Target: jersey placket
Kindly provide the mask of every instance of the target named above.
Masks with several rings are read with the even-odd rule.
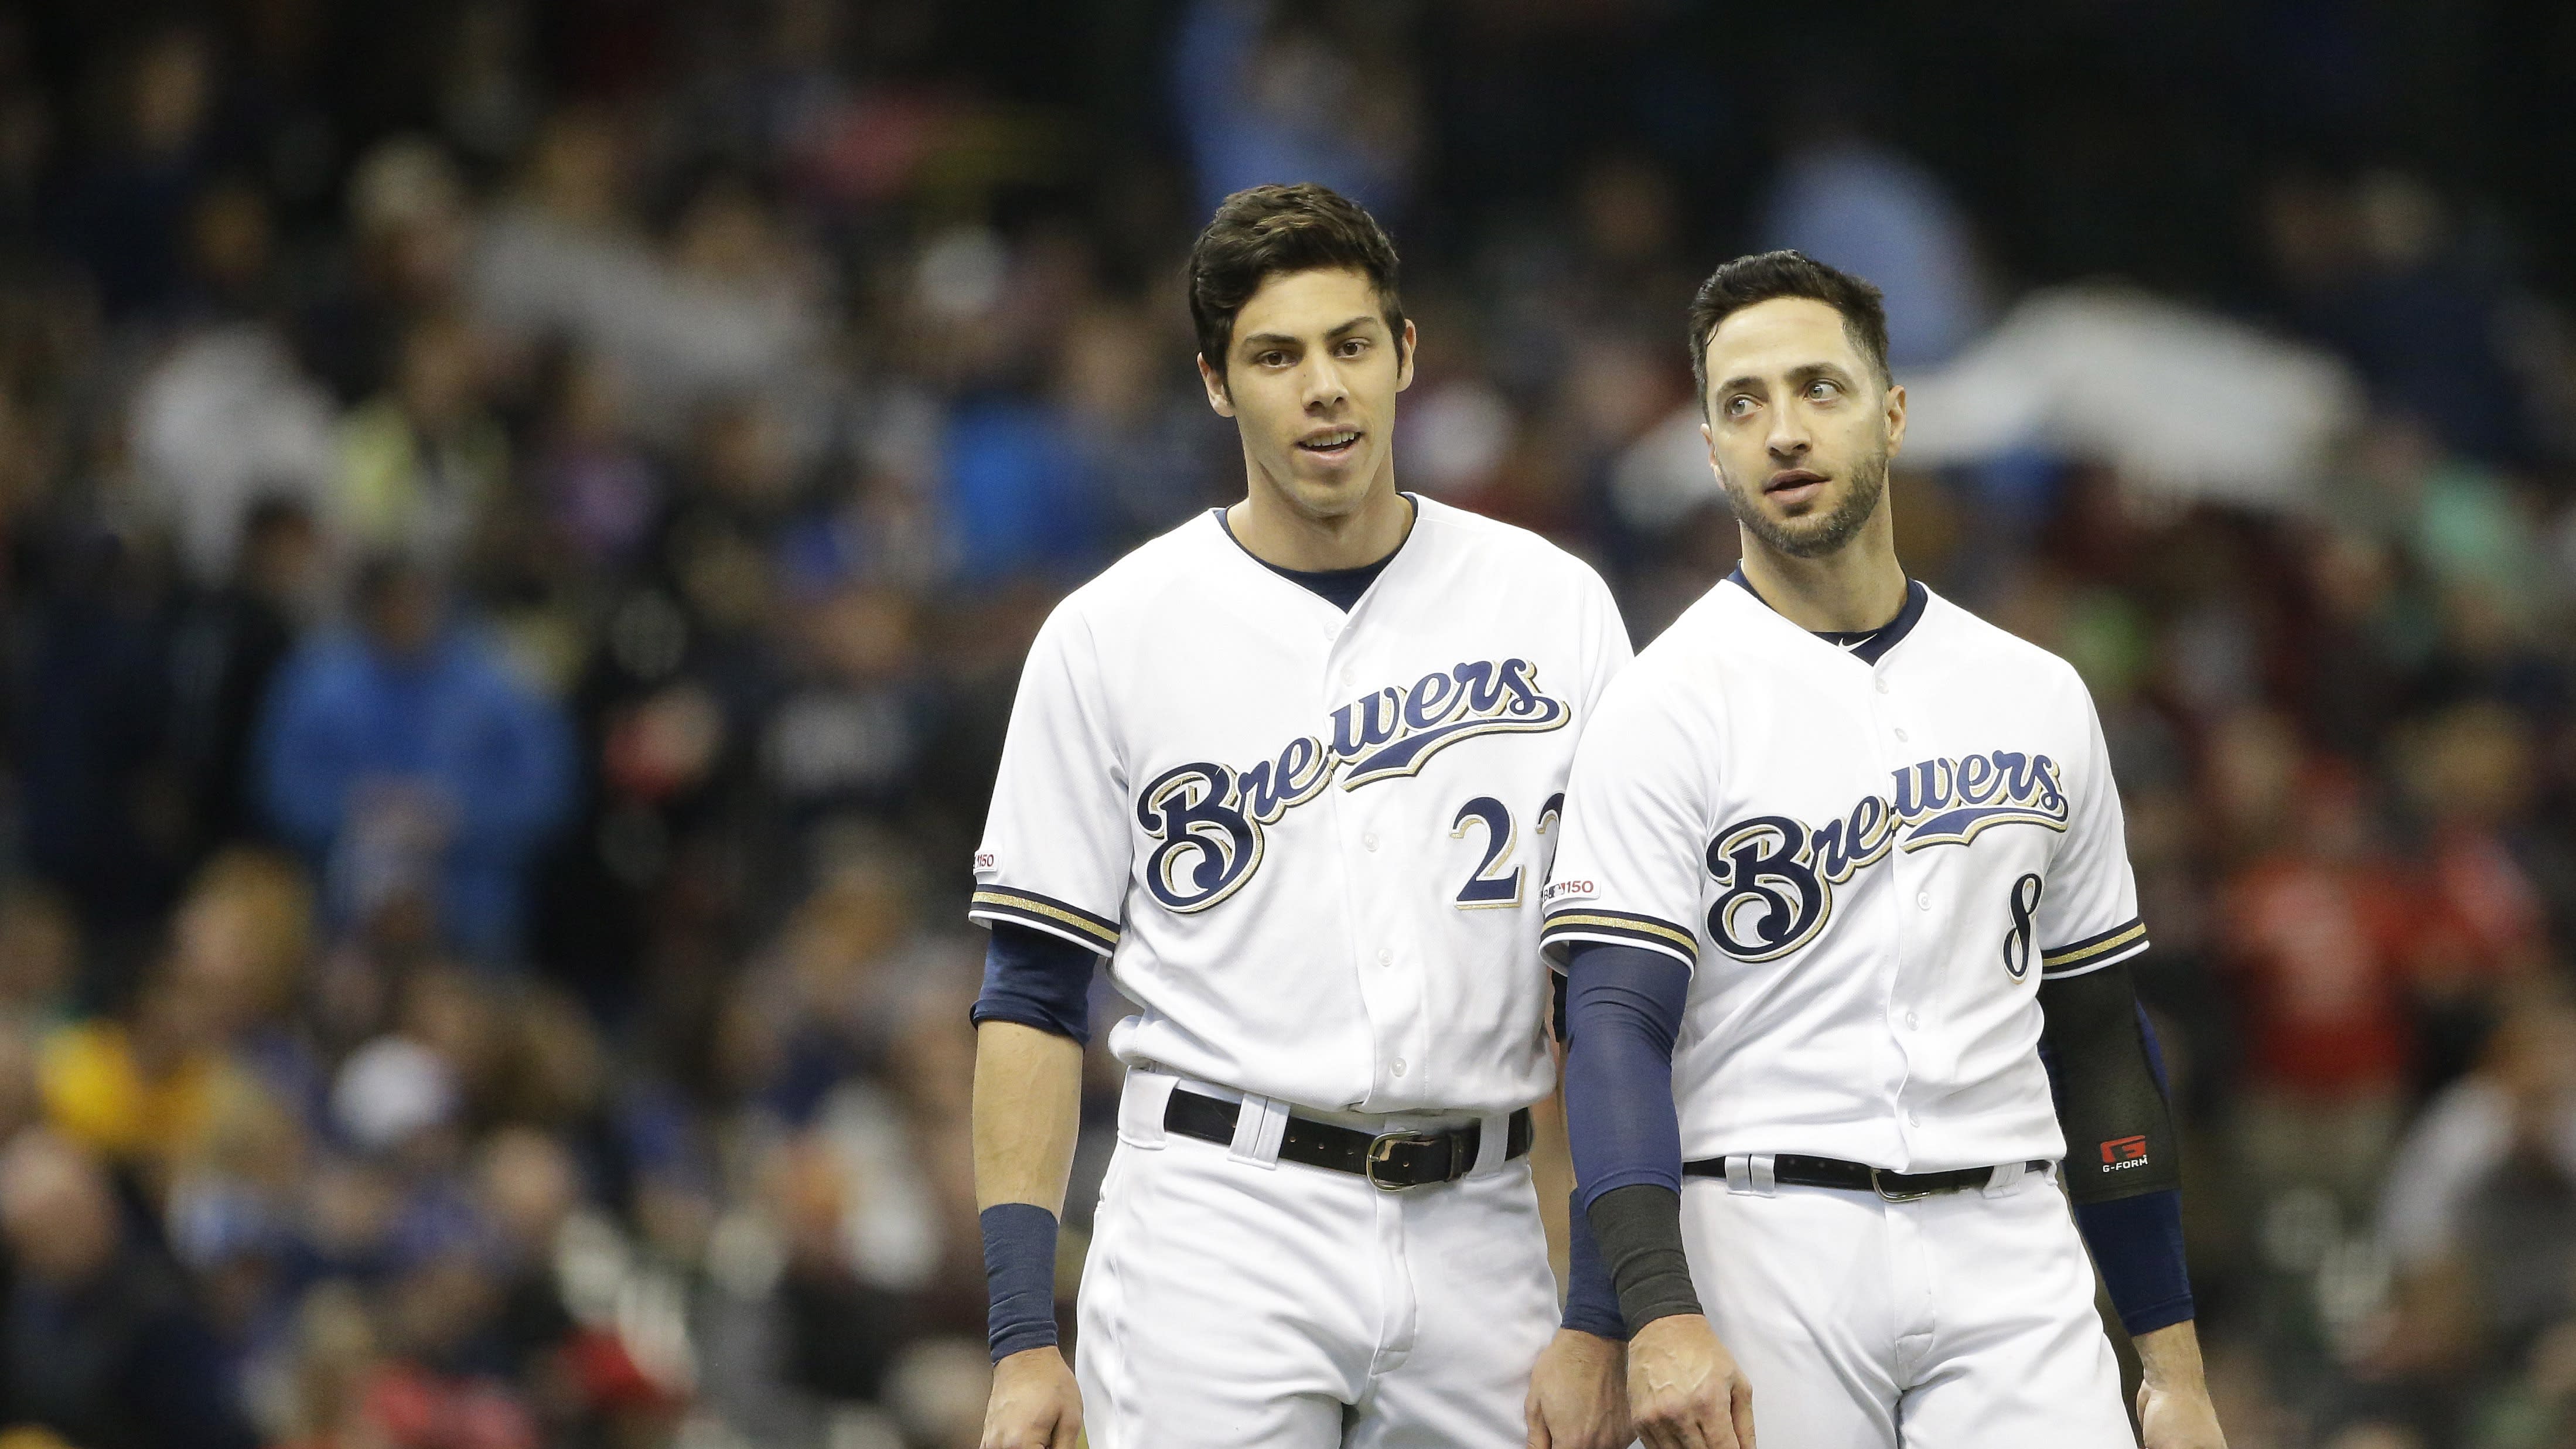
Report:
[[[1421,1022],[1420,975],[1398,924],[1408,918],[1398,902],[1385,898],[1405,886],[1404,853],[1420,845],[1403,839],[1390,809],[1402,800],[1393,793],[1345,790],[1338,782],[1328,790],[1350,924],[1346,960],[1367,1017],[1373,1056],[1370,1098],[1423,1100],[1428,1057],[1419,1040]],[[1364,619],[1377,589],[1372,589],[1339,624],[1326,651],[1321,708],[1328,723],[1333,710],[1362,701],[1371,687],[1384,688],[1385,662]]]
[[[1898,1065],[1891,1113],[1910,1165],[1918,1159],[1923,1120],[1912,1096],[1915,1056],[1923,1037],[1922,1007],[1931,997],[1916,978],[1918,963],[1939,961],[1939,923],[1947,913],[1932,887],[1933,861],[1893,846],[1881,866],[1888,871],[1891,922],[1890,963],[1880,1014]],[[1873,752],[1882,767],[1875,786],[1895,800],[1896,773],[1926,757],[1915,749],[1926,736],[1909,694],[1891,679],[1885,658],[1871,668],[1866,697],[1873,736]]]

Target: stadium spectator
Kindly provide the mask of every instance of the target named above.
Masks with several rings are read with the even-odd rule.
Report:
[[[439,935],[493,967],[514,964],[520,938],[525,866],[570,802],[568,742],[555,707],[523,685],[480,633],[450,617],[440,587],[424,568],[396,557],[378,557],[362,570],[352,598],[359,627],[308,643],[281,669],[258,747],[265,803],[275,827],[321,870],[336,921],[371,923],[387,913],[421,912]]]
[[[5,1343],[0,1345],[0,1424],[40,1427],[83,1449],[245,1449],[255,1443],[217,1344],[175,1268],[136,1242],[104,1171],[77,1147],[41,1130],[28,1130],[0,1150],[0,1234],[5,1234],[11,1272],[5,1303]]]

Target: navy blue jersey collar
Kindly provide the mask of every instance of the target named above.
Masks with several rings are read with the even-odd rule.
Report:
[[[1888,623],[1873,629],[1854,631],[1808,631],[1815,637],[1840,649],[1867,664],[1874,665],[1909,633],[1921,618],[1928,604],[1928,590],[1920,582],[1908,578],[1905,601],[1897,615]],[[1740,563],[1727,578],[1767,607],[1772,607],[1749,581]]]
[[[1405,546],[1419,521],[1419,504],[1414,503],[1414,517],[1403,540],[1386,556],[1372,563],[1348,569],[1313,571],[1295,570],[1263,560],[1242,545],[1232,531],[1226,508],[1211,509],[1230,541],[1256,562],[1275,573],[1305,588],[1347,614]],[[1414,502],[1410,495],[1405,495],[1409,504]]]

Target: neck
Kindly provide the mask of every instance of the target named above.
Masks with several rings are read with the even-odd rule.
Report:
[[[1226,519],[1237,541],[1260,561],[1304,573],[1364,567],[1388,557],[1405,541],[1415,516],[1413,506],[1394,488],[1391,470],[1372,482],[1360,505],[1342,514],[1316,516],[1294,506],[1267,479],[1255,479],[1244,500],[1229,508]]]
[[[1849,544],[1831,554],[1813,558],[1801,558],[1778,552],[1746,531],[1743,535],[1742,571],[1762,599],[1788,620],[1812,632],[1866,631],[1892,622],[1904,607],[1908,582],[1894,551],[1884,507]]]

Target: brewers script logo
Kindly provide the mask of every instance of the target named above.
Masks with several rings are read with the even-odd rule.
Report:
[[[1138,792],[1137,821],[1158,845],[1144,865],[1146,887],[1166,908],[1183,913],[1205,910],[1232,895],[1259,868],[1264,850],[1264,829],[1338,780],[1344,790],[1416,774],[1433,755],[1460,741],[1486,734],[1551,731],[1565,726],[1572,712],[1566,703],[1540,692],[1532,663],[1516,659],[1467,662],[1424,676],[1409,688],[1385,687],[1332,711],[1330,733],[1292,739],[1275,757],[1241,770],[1217,763],[1190,763],[1167,770]]]
[[[1729,955],[1748,962],[1769,961],[1796,950],[1813,938],[1831,916],[1833,889],[1895,848],[1910,852],[1938,845],[1966,845],[1991,826],[2019,823],[2064,832],[2069,811],[2056,762],[2047,756],[1999,750],[1955,760],[1940,757],[1894,771],[1891,794],[1864,796],[1846,815],[1817,828],[1785,816],[1761,816],[1730,825],[1709,844],[1705,863],[1721,892],[1707,914],[1710,939]]]

